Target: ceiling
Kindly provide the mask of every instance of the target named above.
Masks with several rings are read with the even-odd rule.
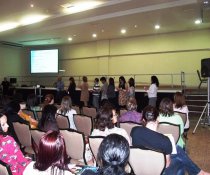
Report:
[[[0,44],[12,45],[21,47],[24,46],[51,45],[77,43],[118,38],[131,37],[146,35],[152,35],[162,33],[178,32],[185,31],[206,29],[210,29],[210,1],[206,4],[204,4],[204,0],[97,0],[91,0],[92,1],[101,3],[97,7],[85,11],[74,13],[63,13],[63,6],[67,5],[68,9],[76,3],[80,2],[83,3],[90,0],[11,0],[7,0],[0,3],[0,25],[7,21],[19,21],[24,15],[29,14],[40,13],[48,16],[49,17],[40,22],[29,25],[20,25],[19,27],[5,31],[0,32]],[[193,22],[197,19],[201,19],[202,23],[198,26]],[[154,24],[159,24],[161,29],[157,30],[154,29]],[[120,31],[123,28],[127,30],[126,34],[121,34]],[[97,34],[96,38],[91,37],[93,33]],[[35,6],[30,7],[31,3]],[[67,40],[71,37],[72,41]]]

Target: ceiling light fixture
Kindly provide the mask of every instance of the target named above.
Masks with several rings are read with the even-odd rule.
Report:
[[[199,19],[198,19],[193,22],[196,24],[201,24],[202,21]]]
[[[97,36],[97,34],[95,33],[91,35],[93,36],[91,37],[96,38]]]
[[[138,25],[134,25],[134,28],[138,28]]]
[[[27,16],[22,19],[21,18],[20,24],[23,25],[27,25],[35,23],[42,21],[48,17],[47,15],[29,15],[31,16]]]
[[[71,41],[73,40],[72,37],[69,37],[68,40]]]
[[[208,4],[209,2],[207,0],[202,3],[204,4]]]
[[[0,32],[6,31],[12,29],[13,29],[17,27],[18,27],[18,23],[12,22],[7,22],[9,23],[4,23],[0,24]]]
[[[126,29],[121,29],[121,33],[124,34],[127,32]]]
[[[156,30],[160,29],[160,25],[156,24],[158,25],[155,25],[155,29],[158,29]]]
[[[34,4],[30,4],[30,7],[33,8],[34,6]]]

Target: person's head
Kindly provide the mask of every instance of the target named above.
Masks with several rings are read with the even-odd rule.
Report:
[[[62,77],[60,76],[58,76],[57,81],[62,81]]]
[[[162,114],[164,116],[169,116],[169,117],[173,115],[174,114],[173,107],[173,103],[171,99],[167,98],[163,98],[160,103],[159,110],[160,114]]]
[[[110,77],[109,80],[109,85],[114,85],[114,78]]]
[[[29,108],[30,110],[30,108],[38,105],[38,100],[36,95],[34,94],[29,94],[27,98],[27,100],[26,104],[27,108]]]
[[[67,169],[68,158],[67,157],[66,148],[63,136],[57,131],[49,131],[44,135],[43,135],[39,142],[38,151],[36,157],[36,161],[34,165],[34,168],[40,170],[40,171],[44,171],[48,169],[48,168],[52,166],[53,173],[51,174],[54,174],[54,168],[56,167],[60,169],[61,170],[63,170]]]
[[[20,104],[19,103],[15,101],[13,101],[9,102],[4,108],[4,111],[7,116],[11,115],[12,114],[17,114],[20,110]]]
[[[157,118],[159,114],[158,110],[154,107],[150,105],[146,106],[143,110],[143,119],[145,123],[152,122],[156,122]]]
[[[100,166],[102,170],[103,175],[122,175],[126,174],[125,171],[125,166],[127,165],[129,157],[130,151],[129,144],[127,140],[122,136],[117,134],[111,134],[106,137],[103,140],[100,145],[98,152],[97,158]]]
[[[128,82],[130,87],[135,87],[135,82],[134,78],[131,77]]]
[[[157,87],[159,87],[159,81],[157,77],[153,75],[152,77],[151,75],[151,84],[156,84]]]
[[[7,77],[4,77],[4,81],[7,81]]]
[[[47,104],[54,104],[54,95],[52,94],[47,94],[45,97],[44,103]]]
[[[137,109],[137,103],[135,98],[134,97],[130,97],[127,102],[126,107],[128,111],[136,111]]]
[[[124,77],[122,76],[120,76],[119,79],[119,88],[125,89],[125,85],[126,81]]]
[[[185,99],[184,95],[180,92],[176,92],[174,96],[174,101],[176,109],[177,108],[181,108],[186,105]]]
[[[61,112],[65,115],[70,109],[71,111],[72,105],[72,101],[70,97],[69,96],[65,96],[62,98],[61,105]]]
[[[82,78],[83,82],[87,82],[88,80],[86,76],[83,76]]]
[[[46,132],[50,130],[58,131],[59,130],[58,127],[55,117],[57,110],[57,108],[53,105],[48,105],[44,106],[42,113],[42,116],[40,120],[38,125],[39,129]]]
[[[71,84],[75,83],[75,81],[73,77],[70,77],[69,79],[70,83],[73,83]]]
[[[106,78],[105,77],[101,77],[100,80],[103,84],[106,82]]]
[[[97,83],[99,83],[99,79],[97,78],[95,78],[94,82]]]
[[[110,107],[112,106],[104,105],[98,112],[96,116],[96,128],[102,131],[103,131],[107,128],[110,129],[114,127],[114,123],[112,122],[113,118],[113,109]]]
[[[6,115],[2,114],[0,114],[0,134],[4,135],[8,130],[9,125],[7,123],[7,119]]]

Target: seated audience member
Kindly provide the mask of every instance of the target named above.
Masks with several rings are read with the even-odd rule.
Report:
[[[96,117],[96,127],[93,131],[91,135],[94,136],[106,136],[113,133],[118,134],[124,136],[128,141],[130,145],[130,139],[127,133],[123,128],[119,128],[115,126],[115,124],[117,121],[117,116],[114,110],[107,105],[104,105],[99,111]]]
[[[187,117],[187,119],[186,123],[184,127],[184,131],[188,132],[187,131],[189,130],[190,124],[188,115],[189,111],[185,101],[185,99],[184,95],[180,92],[176,92],[174,97],[174,101],[173,108],[174,112],[178,112],[185,113]]]
[[[142,114],[136,111],[137,109],[137,103],[135,98],[134,97],[130,97],[127,102],[127,105],[126,106],[128,111],[120,116],[119,121],[121,122],[125,122],[129,121],[139,123],[141,123],[142,118]]]
[[[179,175],[184,175],[186,170],[190,175],[209,175],[209,173],[207,173],[202,170],[191,160],[183,149],[178,145],[172,149],[172,142],[174,146],[175,145],[174,141],[171,142],[170,143],[170,139],[162,134],[157,132],[158,120],[157,122],[158,113],[157,109],[152,106],[148,106],[144,108],[143,113],[143,119],[145,123],[145,127],[138,126],[133,128],[131,132],[132,142],[133,146],[154,150],[156,150],[165,154],[166,154],[167,161],[166,168],[163,174],[166,175],[170,175],[174,174]]]
[[[37,111],[41,111],[42,109],[38,104],[37,96],[35,94],[31,94],[29,96],[28,94],[26,105],[26,107],[28,110],[32,110],[33,111],[35,116],[34,115],[35,119],[38,119],[38,116]]]
[[[19,116],[30,123],[30,127],[33,128],[37,128],[38,122],[29,115],[24,112],[23,113],[23,109],[26,109],[26,104],[23,102],[21,102],[20,105],[20,109],[18,113]]]
[[[172,100],[171,100],[168,98],[163,98],[161,101],[159,108],[159,114],[158,121],[161,122],[168,122],[173,124],[177,124],[180,125],[180,136],[177,144],[181,147],[184,148],[185,145],[183,140],[182,135],[184,131],[184,124],[182,119],[179,114],[174,113],[173,108],[173,104]]]
[[[61,104],[61,108],[57,110],[57,113],[60,114],[67,116],[68,116],[70,124],[70,128],[76,130],[76,127],[74,123],[73,116],[75,114],[77,114],[75,110],[73,109],[72,108],[72,102],[70,97],[68,96],[64,96],[62,99]]]
[[[54,104],[54,95],[52,94],[47,94],[45,97],[44,101],[44,105],[50,104]]]
[[[130,151],[129,144],[127,140],[122,136],[117,134],[111,134],[104,138],[100,145],[98,152],[98,162],[100,167],[98,171],[99,172],[93,172],[89,170],[84,171],[82,174],[83,175],[126,175],[125,168],[128,162]]]
[[[0,114],[0,160],[8,164],[9,165],[12,172],[12,175],[22,175],[23,172],[25,168],[30,162],[31,161],[29,158],[25,158],[18,145],[14,139],[10,136],[6,134],[8,130],[9,125],[7,123],[7,117],[4,115]]]
[[[35,175],[72,175],[68,167],[69,160],[67,156],[65,143],[63,138],[61,134],[57,131],[50,131],[43,135],[39,143],[38,151],[36,154],[36,160],[35,162],[33,161],[28,165],[23,173],[23,175],[30,175],[28,174]]]
[[[25,120],[18,115],[19,110],[20,112],[20,107],[19,103],[15,101],[12,101],[6,105],[4,109],[4,112],[7,117],[7,121],[9,126],[8,131],[9,134],[14,138],[17,143],[19,143],[18,139],[14,130],[13,123],[13,122],[17,122],[25,124],[27,124],[28,126],[29,122]]]
[[[47,105],[43,108],[42,115],[41,119],[40,119],[38,124],[38,128],[43,131],[46,132],[50,130],[56,131],[60,131],[59,130],[55,117],[57,109],[54,105]]]

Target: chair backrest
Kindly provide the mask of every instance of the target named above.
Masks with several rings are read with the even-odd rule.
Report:
[[[96,118],[96,114],[97,114],[96,108],[92,107],[83,107],[82,109],[83,115],[89,116],[93,118],[93,119]]]
[[[75,125],[77,129],[79,132],[83,132],[86,136],[89,136],[91,133],[93,129],[93,121],[92,117],[84,115],[74,114],[73,118],[74,120]]]
[[[96,162],[97,162],[97,156],[99,147],[101,143],[104,138],[103,136],[89,136],[88,138],[89,142],[88,142],[90,146],[90,148]]]
[[[73,108],[75,110],[77,114],[81,114],[80,107],[78,106],[72,106],[72,110]]]
[[[130,138],[131,141],[132,139],[132,137],[130,135],[132,128],[138,126],[142,126],[142,124],[133,122],[129,121],[131,122],[120,122],[119,125],[120,123],[120,128],[121,128],[125,129],[127,133]]]
[[[10,166],[2,161],[0,159],[0,175],[12,175],[12,173],[10,169]]]
[[[25,147],[30,147],[32,144],[31,139],[30,126],[26,124],[24,124],[17,122],[13,122],[13,124],[14,130],[21,145]]]
[[[187,119],[187,114],[185,113],[175,111],[176,114],[177,112],[178,116],[179,114],[181,118],[182,118],[184,126],[185,126]]]
[[[56,117],[56,121],[58,125],[59,129],[69,129],[70,128],[70,124],[68,116],[63,116],[65,115],[58,114]]]
[[[178,141],[180,137],[180,125],[178,125],[166,122],[159,122],[157,129],[157,132],[164,134],[172,134],[172,135],[174,138],[175,143],[177,144]]]
[[[36,118],[34,112],[34,111],[27,109],[23,109],[22,111],[30,116],[34,119],[36,120]]]
[[[138,148],[130,147],[130,152],[129,163],[134,173],[134,174],[138,175],[142,174],[143,175],[161,175],[166,165],[166,159],[164,154],[162,153],[151,150],[145,150]]]
[[[87,164],[86,160],[85,159],[85,135],[82,133],[71,129],[65,130],[61,129],[60,131],[64,138],[66,146],[67,155],[73,159],[74,159],[78,160],[83,159],[85,164]]]
[[[45,132],[35,129],[32,129],[30,130],[32,138],[37,147],[38,147],[39,143],[39,142],[41,138],[45,133]]]
[[[127,109],[120,109],[120,116],[127,112]]]
[[[41,119],[42,115],[42,111],[36,111],[36,113],[39,121]]]

